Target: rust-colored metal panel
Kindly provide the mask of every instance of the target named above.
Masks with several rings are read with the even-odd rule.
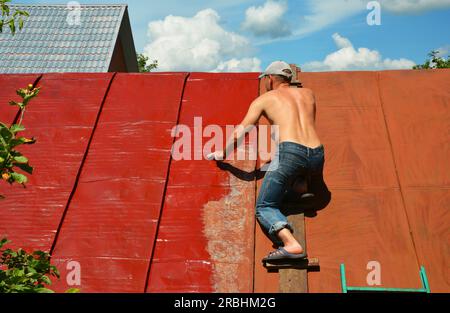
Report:
[[[77,188],[69,207],[54,250],[54,258],[60,265],[64,276],[68,261],[78,261],[81,267],[81,286],[77,286],[84,292],[144,292],[149,264],[155,238],[166,181],[172,143],[171,129],[176,125],[185,81],[187,73],[138,75],[134,74],[117,74],[105,102],[80,178]],[[70,287],[63,281],[55,287],[61,291]]]
[[[316,100],[320,105],[319,107],[358,107],[379,107],[379,95],[377,85],[377,72],[321,72],[315,73],[301,72],[297,74],[304,88],[309,88],[316,92]]]
[[[450,112],[449,108],[450,90],[447,85],[450,78],[450,69],[414,71],[389,71],[380,73],[380,92],[398,172],[412,234],[420,263],[426,267],[430,287],[432,292],[450,292],[449,263],[450,255],[449,240],[450,220],[448,214],[450,210],[450,169],[448,158],[450,151]]]
[[[403,190],[408,214],[416,248],[420,264],[425,266],[431,292],[450,293],[450,273],[449,269],[450,261],[450,195],[449,188],[428,188],[420,187],[418,188],[406,188]]]
[[[51,248],[70,195],[74,186],[99,110],[112,76],[108,74],[45,74],[39,82],[42,89],[38,97],[33,100],[26,112],[24,123],[27,129],[23,134],[28,137],[34,136],[38,140],[35,145],[21,147],[20,149],[29,159],[34,169],[33,175],[29,176],[29,182],[26,190],[17,186],[10,188],[2,183],[1,192],[7,197],[2,202],[2,221],[0,225],[0,236],[6,236],[13,241],[13,246],[28,249],[40,249],[48,252]]]
[[[397,166],[402,186],[450,186],[450,176],[448,156],[450,155],[450,112],[449,108],[450,90],[449,86],[450,69],[443,69],[434,71],[389,71],[380,73],[380,91]]]
[[[309,292],[340,292],[339,265],[343,261],[348,269],[348,285],[367,285],[366,276],[369,272],[366,268],[369,261],[378,261],[382,269],[382,286],[410,288],[420,287],[419,266],[410,233],[397,177],[388,134],[386,127],[378,89],[378,72],[337,72],[335,73],[300,73],[300,79],[305,87],[313,89],[316,95],[317,105],[317,126],[320,137],[325,147],[325,180],[332,193],[331,203],[315,217],[307,219],[306,229],[309,254],[320,258],[321,268],[320,273],[309,273]]]
[[[18,112],[17,107],[10,106],[9,103],[11,100],[18,101],[22,99],[16,94],[16,90],[22,88],[26,88],[28,84],[34,84],[38,79],[41,75],[31,74],[24,75],[12,74],[0,74],[0,122],[7,123],[12,123]]]
[[[253,283],[253,250],[255,187],[254,180],[243,181],[228,172],[217,167],[216,162],[201,160],[173,160],[171,165],[168,186],[159,227],[157,240],[151,265],[147,292],[251,292]],[[181,110],[180,123],[191,127],[193,133],[194,117],[202,117],[204,126],[214,124],[223,126],[228,125],[237,125],[244,116],[250,104],[258,96],[258,83],[257,74],[223,74],[193,73],[189,78],[185,91]],[[232,161],[232,165],[249,173],[255,170],[255,161]]]
[[[402,288],[421,288],[421,284],[416,256],[409,232],[408,224],[402,211],[403,207],[401,196],[398,190],[389,188],[383,189],[361,189],[357,188],[353,190],[349,189],[331,190],[333,194],[330,205],[318,213],[318,217],[307,220],[307,242],[309,254],[320,258],[320,272],[309,272],[309,292],[341,292],[339,264],[345,263],[348,286],[367,286],[366,278],[370,271],[365,268],[370,261],[378,261],[381,266],[381,282],[383,287]]]

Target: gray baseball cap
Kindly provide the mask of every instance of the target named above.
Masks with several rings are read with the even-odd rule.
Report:
[[[272,63],[271,63],[266,69],[258,78],[262,78],[267,75],[279,75],[284,76],[290,79],[293,77],[292,69],[291,68],[289,64],[283,61],[276,61]]]

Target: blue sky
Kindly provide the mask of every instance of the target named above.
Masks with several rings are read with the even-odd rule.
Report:
[[[105,1],[79,1],[83,4],[128,3],[136,49],[159,61],[161,70],[222,71],[253,71],[264,68],[274,60],[281,59],[301,66],[310,71],[333,70],[360,70],[408,68],[414,63],[422,63],[428,52],[436,48],[448,56],[450,45],[450,0],[380,0],[381,25],[368,26],[367,15],[374,10],[365,8],[369,0],[329,0],[325,1],[307,0],[169,0],[160,1],[146,0],[110,0]],[[33,1],[21,0],[12,3],[67,3],[63,1]],[[170,15],[180,18],[169,18]]]

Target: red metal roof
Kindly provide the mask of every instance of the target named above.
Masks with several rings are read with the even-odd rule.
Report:
[[[256,73],[232,74],[188,73],[116,74],[90,74],[0,75],[0,121],[12,123],[18,112],[6,104],[14,98],[15,90],[35,81],[42,87],[41,93],[30,105],[25,117],[26,135],[37,137],[38,143],[21,149],[36,169],[25,189],[0,183],[0,193],[7,197],[1,204],[0,237],[7,236],[15,247],[52,251],[53,261],[61,271],[62,279],[52,287],[61,292],[69,288],[65,280],[67,262],[74,260],[81,264],[81,291],[86,292],[278,292],[278,273],[267,273],[259,260],[273,248],[254,219],[254,203],[260,182],[241,180],[206,160],[178,161],[171,158],[170,151],[174,140],[169,132],[177,124],[194,125],[194,117],[203,117],[203,125],[216,124],[223,128],[240,122],[252,100],[258,96],[260,87]],[[341,72],[331,73],[299,73],[303,85],[315,90],[318,107],[318,130],[326,150],[325,180],[332,194],[331,204],[306,221],[308,254],[320,258],[321,272],[309,274],[309,290],[313,292],[340,292],[339,263],[346,263],[348,285],[366,285],[367,263],[371,260],[381,262],[383,287],[420,288],[419,265],[425,265],[432,291],[450,292],[448,269],[449,192],[450,180],[448,162],[450,131],[448,103],[450,92],[446,84],[450,77],[450,70],[430,71]],[[235,166],[250,171],[256,168],[256,161],[235,161]]]

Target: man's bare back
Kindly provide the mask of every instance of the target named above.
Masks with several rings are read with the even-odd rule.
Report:
[[[311,148],[315,148],[321,145],[321,143],[316,132],[315,123],[316,108],[314,95],[312,90],[304,88],[292,88],[288,86],[284,86],[274,90],[270,91],[260,96],[263,108],[263,115],[269,120],[271,124],[279,126],[279,138],[280,142],[288,141],[298,143]]]
[[[265,116],[272,125],[278,125],[279,129],[279,142],[294,142],[313,149],[319,147],[321,144],[315,129],[315,115],[316,111],[315,98],[313,93],[310,89],[304,88],[292,88],[287,84],[279,84],[277,87],[260,96],[252,102],[246,115],[240,125],[243,128],[237,128],[227,143],[224,151],[217,151],[208,155],[208,159],[222,160],[234,149],[234,145],[245,134],[248,129],[256,124],[261,116]]]

